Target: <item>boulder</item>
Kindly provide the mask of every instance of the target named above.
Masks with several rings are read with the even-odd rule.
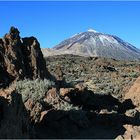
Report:
[[[116,140],[123,140],[127,139],[131,140],[135,139],[133,140],[139,140],[140,138],[140,127],[139,126],[125,125],[124,126],[124,127],[126,130],[124,134],[125,135],[121,135],[116,138]]]
[[[64,97],[68,95],[67,94],[73,91],[75,89],[73,88],[60,88],[60,95]]]

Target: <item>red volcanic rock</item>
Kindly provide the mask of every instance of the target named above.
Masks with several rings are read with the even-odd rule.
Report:
[[[132,86],[129,90],[125,95],[125,99],[131,99],[133,101],[134,105],[139,106],[140,106],[140,77],[138,77]]]
[[[27,110],[31,110],[33,108],[34,104],[32,99],[28,99],[24,104]]]
[[[56,88],[51,88],[53,89],[48,90],[47,95],[49,95],[53,98],[56,98],[57,90]],[[46,97],[47,97],[47,96],[46,95]]]
[[[74,90],[74,88],[60,88],[60,95],[63,96],[67,96],[67,94]]]
[[[124,127],[126,130],[124,134],[117,137],[116,140],[123,140],[127,139],[130,140],[134,139],[135,140],[139,140],[140,138],[140,126],[126,125],[124,125]]]
[[[22,49],[21,49],[23,54],[23,58],[25,66],[26,71],[26,75],[30,78],[36,79],[37,78],[43,78],[47,76],[46,63],[43,57],[43,55],[41,51],[39,42],[38,41],[35,37],[27,37],[29,38],[25,37],[27,38],[22,38],[23,43],[22,45]]]
[[[21,48],[22,44],[20,39],[19,32],[17,28],[11,27],[9,34],[7,34],[5,35],[3,40],[0,45],[2,49],[1,48],[2,52],[1,50],[2,57],[4,61],[5,62],[0,62],[3,63],[3,69],[6,69],[6,71],[9,75],[15,79],[22,79],[24,76],[25,70],[23,58],[23,53],[22,55]],[[11,80],[14,80],[10,78],[8,78]]]
[[[37,40],[35,37],[30,37],[21,39],[19,35],[20,33],[17,28],[13,27],[12,26],[8,34],[5,35],[3,39],[0,39],[0,85],[1,87],[2,83],[7,83],[7,84],[14,80],[17,80],[25,78],[35,79],[38,78],[47,78],[47,77],[49,74],[46,68],[46,64],[41,51],[39,42]]]

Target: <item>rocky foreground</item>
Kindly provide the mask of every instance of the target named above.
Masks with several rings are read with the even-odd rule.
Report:
[[[44,59],[40,47],[39,43],[35,37],[20,38],[18,29],[12,27],[9,33],[5,35],[3,39],[0,39],[0,138],[93,138],[104,139],[102,138],[111,139],[140,139],[140,108],[139,99],[140,95],[139,88],[139,74],[140,76],[139,62],[126,62],[109,59],[87,57],[85,58],[82,57],[69,55],[50,57]]]

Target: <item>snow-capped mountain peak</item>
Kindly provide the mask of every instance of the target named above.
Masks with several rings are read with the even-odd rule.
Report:
[[[125,41],[114,35],[111,35],[98,32],[92,29],[89,29],[88,31],[77,34],[72,37],[67,39],[63,41],[52,49],[55,50],[55,51],[57,55],[64,54],[71,54],[85,56],[89,56],[93,57],[96,56],[103,57],[112,58],[120,60],[140,60],[140,50]]]
[[[87,32],[92,32],[97,33],[97,31],[91,28],[87,30],[89,31]]]

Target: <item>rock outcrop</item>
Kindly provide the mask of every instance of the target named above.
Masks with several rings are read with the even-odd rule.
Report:
[[[131,88],[129,90],[125,95],[125,99],[131,99],[133,101],[134,105],[139,106],[140,106],[140,77],[138,77]]]
[[[134,124],[133,125],[127,124],[124,125],[124,127],[126,130],[124,134],[122,135],[117,137],[118,140],[129,139],[136,139],[136,140],[140,139],[140,112],[139,114],[140,110],[140,77],[138,77],[132,86],[129,90],[125,95],[124,97],[127,101],[128,98],[130,100],[131,99],[133,103],[136,107],[133,109],[126,111],[126,116],[133,118],[134,118],[134,122],[133,120]]]
[[[36,79],[37,78],[43,78],[47,76],[46,64],[41,51],[39,42],[37,40],[35,37],[27,37],[29,38],[25,37],[27,38],[22,38],[23,43],[22,44],[22,50],[24,62],[26,71],[26,75],[27,77]]]
[[[5,138],[5,139],[12,138],[29,138],[34,136],[34,131],[30,121],[29,118],[28,112],[27,112],[25,107],[22,101],[22,97],[21,94],[15,93],[14,90],[9,88],[9,89],[2,90],[1,88],[0,93],[0,139]]]
[[[23,38],[21,39],[19,33],[20,35],[20,33],[17,28],[13,27],[12,26],[8,34],[5,35],[3,39],[0,39],[0,85],[4,84],[8,83],[7,84],[14,80],[17,80],[25,78],[35,79],[38,78],[43,78],[47,77],[47,73],[45,61],[42,54],[38,40],[34,37]]]

